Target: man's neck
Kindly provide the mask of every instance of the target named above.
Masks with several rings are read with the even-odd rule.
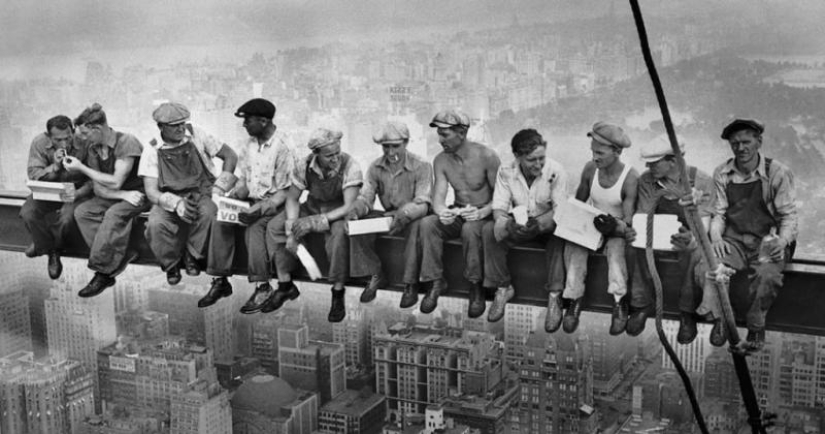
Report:
[[[759,165],[761,158],[761,154],[757,154],[757,157],[748,162],[747,161],[744,165],[740,165],[736,160],[734,163],[736,168],[742,173],[746,175],[750,175],[754,171],[756,170]]]
[[[261,145],[269,141],[274,135],[276,131],[277,127],[272,123],[271,127],[267,127],[260,136],[255,137],[259,145]]]
[[[623,164],[620,159],[616,159],[615,161],[608,166],[606,166],[603,170],[604,173],[608,175],[616,175],[620,173],[624,169]]]
[[[455,159],[462,161],[466,160],[469,156],[470,148],[469,142],[465,139],[456,149],[452,154]]]
[[[519,165],[519,169],[527,184],[529,188],[537,177],[527,173],[525,173],[524,169],[520,166]]]

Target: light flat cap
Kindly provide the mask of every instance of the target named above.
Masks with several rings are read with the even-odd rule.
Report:
[[[154,110],[152,115],[155,122],[161,124],[175,125],[188,121],[190,117],[190,112],[187,107],[182,104],[174,102],[166,102],[161,104]]]
[[[310,150],[314,151],[320,148],[338,143],[340,143],[343,133],[339,131],[322,128],[318,128],[311,134],[307,145]]]
[[[610,146],[615,146],[623,148],[629,148],[631,145],[631,140],[625,133],[622,128],[616,125],[603,122],[596,122],[593,126],[591,131],[587,133],[587,136],[599,143]]]
[[[660,135],[641,148],[640,155],[643,162],[648,163],[654,163],[664,158],[669,155],[675,155],[667,135]],[[679,147],[682,154],[684,154],[684,144],[680,142]]]
[[[398,144],[403,143],[409,140],[409,130],[405,123],[394,121],[388,121],[373,133],[373,141],[378,144]]]

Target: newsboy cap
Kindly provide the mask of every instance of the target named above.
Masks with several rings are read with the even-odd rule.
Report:
[[[614,146],[622,148],[629,148],[631,145],[631,141],[622,128],[616,125],[603,122],[596,122],[593,126],[591,131],[587,133],[587,136],[599,143],[610,146]]]
[[[182,104],[174,102],[166,102],[159,105],[153,112],[152,117],[156,123],[161,124],[175,125],[188,121],[190,117],[190,111]]]
[[[674,155],[673,149],[667,135],[660,135],[647,144],[642,147],[640,151],[641,160],[645,163],[654,163],[664,158],[669,155]],[[684,144],[680,142],[679,144],[680,152],[684,155]]]
[[[469,116],[461,112],[454,110],[445,110],[436,114],[429,125],[430,127],[445,128],[456,126],[470,127],[470,121]]]
[[[409,132],[408,127],[404,123],[396,121],[388,121],[373,133],[373,141],[378,144],[397,144],[406,142],[409,138]]]
[[[764,132],[764,124],[756,119],[741,119],[737,118],[728,124],[723,130],[721,137],[722,139],[727,140],[734,133],[745,129],[749,129],[755,131],[760,134]]]
[[[256,98],[248,101],[239,107],[235,113],[235,117],[245,118],[251,116],[258,116],[270,119],[274,117],[276,110],[275,104],[263,98]]]
[[[310,150],[314,151],[317,149],[334,144],[339,143],[343,135],[343,133],[339,131],[322,128],[318,128],[311,134],[307,145]]]

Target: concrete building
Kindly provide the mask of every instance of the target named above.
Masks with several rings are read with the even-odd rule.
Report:
[[[232,413],[227,392],[215,380],[201,380],[197,381],[183,392],[173,395],[171,400],[170,421],[170,434],[232,434]]]
[[[344,347],[339,344],[309,340],[309,329],[307,325],[287,325],[282,326],[278,331],[279,351],[279,376],[293,386],[306,390],[317,391],[321,405],[333,399],[346,390],[346,369]]]
[[[318,429],[319,399],[316,393],[293,388],[289,383],[277,377],[267,374],[256,374],[247,379],[238,389],[230,401],[232,410],[232,434],[309,434]]]
[[[319,412],[318,427],[318,432],[323,433],[346,434],[377,434],[381,433],[387,415],[386,398],[367,389],[363,389],[360,391],[348,390],[321,407]]]

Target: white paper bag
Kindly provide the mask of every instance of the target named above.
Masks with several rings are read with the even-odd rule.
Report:
[[[600,210],[573,197],[569,197],[567,201],[560,202],[555,211],[554,219],[557,225],[554,235],[594,251],[598,249],[603,243],[603,235],[595,227],[593,221],[596,216],[605,213]]]
[[[350,236],[374,233],[387,233],[390,229],[393,218],[391,217],[377,217],[379,218],[374,218],[359,220],[352,220],[347,222],[348,226],[348,232]]]
[[[298,258],[308,273],[312,280],[316,280],[322,277],[321,272],[316,262],[309,252],[303,244],[298,244],[297,249],[297,254]]]
[[[666,214],[659,214],[654,215],[653,240],[653,250],[672,251],[671,236],[677,233],[681,225],[676,215]],[[637,214],[633,216],[632,225],[636,233],[636,237],[631,246],[641,248],[645,248],[647,237],[647,214]]]
[[[76,190],[74,184],[70,183],[57,182],[35,181],[27,181],[27,186],[32,192],[33,199],[37,200],[69,203],[74,202]]]

